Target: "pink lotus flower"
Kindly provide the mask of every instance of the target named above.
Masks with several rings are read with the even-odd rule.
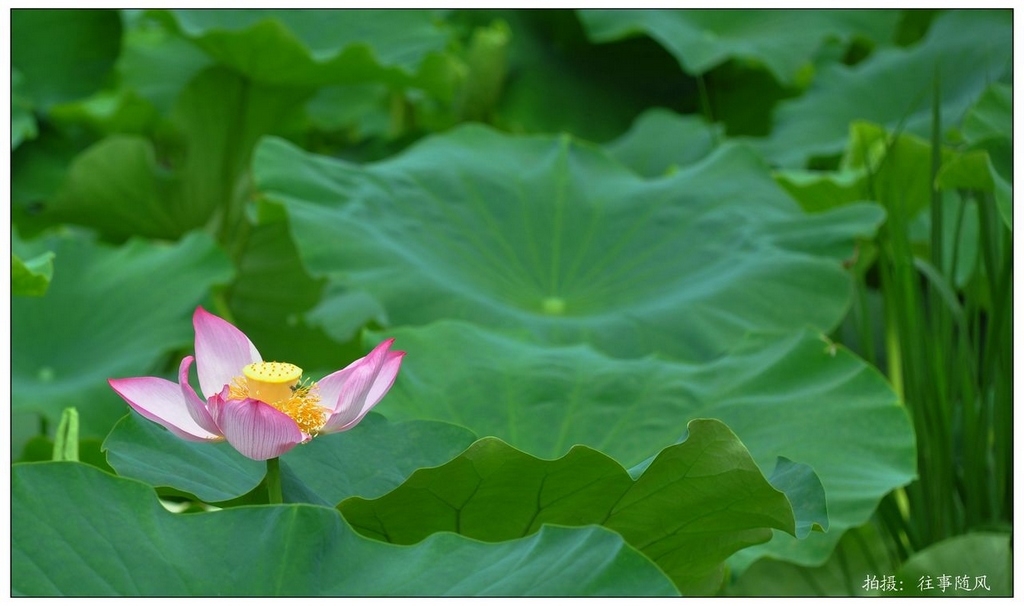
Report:
[[[275,458],[317,435],[344,431],[353,427],[382,399],[394,382],[405,352],[389,350],[394,339],[385,340],[366,356],[315,383],[301,380],[302,369],[289,363],[264,362],[256,348],[244,334],[231,324],[199,307],[192,316],[195,332],[195,357],[186,356],[180,364],[178,384],[156,377],[109,379],[109,384],[139,414],[161,425],[184,440],[212,442],[226,440],[243,455],[257,461]],[[200,386],[205,400],[199,397],[189,383],[189,371],[194,358],[196,362]]]

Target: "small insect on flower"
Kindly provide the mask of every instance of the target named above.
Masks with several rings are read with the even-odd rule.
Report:
[[[195,355],[182,359],[177,384],[158,377],[108,379],[109,384],[138,413],[186,440],[211,442],[226,440],[243,455],[256,460],[275,458],[318,435],[344,431],[353,427],[380,401],[393,385],[406,352],[390,350],[393,339],[384,341],[363,358],[317,382],[302,377],[302,369],[290,363],[264,361],[251,341],[236,327],[199,307],[194,313]],[[193,359],[196,363],[201,391],[205,399],[199,397],[189,383],[189,373]]]

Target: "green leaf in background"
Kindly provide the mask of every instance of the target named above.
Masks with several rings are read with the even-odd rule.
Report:
[[[269,84],[293,86],[320,86],[328,84],[352,84],[370,81],[383,81],[393,86],[421,88],[442,99],[450,99],[458,77],[456,66],[444,52],[450,35],[432,12],[405,10],[317,11],[286,10],[177,10],[170,13],[181,32],[221,64],[236,70],[255,81]]]
[[[963,135],[973,149],[986,151],[990,159],[990,166],[985,170],[978,169],[980,173],[990,175],[994,185],[995,199],[1004,223],[1012,230],[1013,135],[1012,128],[1012,86],[996,82],[992,84],[968,113],[963,122]]]
[[[19,9],[11,11],[11,65],[23,76],[23,93],[38,107],[45,111],[54,104],[83,98],[100,88],[107,80],[120,50],[122,28],[119,13],[111,10],[31,10]]]
[[[464,428],[436,421],[415,421],[388,423],[379,415],[371,413],[357,427],[341,434],[320,437],[287,453],[281,460],[290,473],[284,479],[285,502],[307,502],[331,506],[350,496],[376,497],[398,486],[416,469],[443,464],[472,443],[476,436]],[[189,493],[206,502],[226,501],[246,494],[260,483],[266,472],[265,464],[244,457],[226,443],[211,444],[183,441],[155,424],[131,414],[118,423],[103,444],[109,464],[123,477],[139,480],[156,487],[168,487]]]
[[[793,509],[796,526],[793,535],[801,540],[813,530],[825,532],[829,527],[825,494],[819,479],[810,466],[792,461],[783,457],[779,457],[769,481],[775,488],[785,493]]]
[[[929,141],[906,133],[893,134],[880,125],[856,121],[850,127],[849,145],[843,157],[841,168],[846,171],[859,170],[863,172],[862,199],[871,199],[880,202],[888,213],[899,213],[904,221],[909,221],[931,204],[932,174],[932,147]],[[950,159],[952,155],[948,150],[942,149],[943,161]]]
[[[679,71],[676,61],[655,42],[647,39],[634,39],[607,45],[594,45],[588,39],[575,11],[554,9],[542,11],[457,11],[452,18],[468,20],[479,26],[486,26],[497,20],[508,24],[511,33],[507,48],[507,77],[504,83],[502,95],[494,109],[493,124],[502,129],[518,133],[554,133],[567,132],[592,141],[607,141],[624,133],[635,117],[650,107],[668,107],[681,112],[683,102],[696,86]]]
[[[664,449],[635,482],[626,470],[599,452],[577,445],[559,460],[537,460],[491,437],[477,442],[458,458],[438,468],[418,471],[397,489],[375,501],[353,498],[340,503],[339,508],[354,528],[369,536],[397,544],[414,544],[437,532],[452,532],[491,543],[528,536],[547,524],[578,526],[598,524],[620,533],[629,544],[642,551],[665,571],[684,595],[712,593],[721,585],[724,559],[737,550],[770,539],[773,527],[795,534],[794,513],[787,499],[766,480],[736,436],[718,420],[692,420],[686,442]]]
[[[892,36],[900,16],[897,11],[831,10],[824,11],[804,10],[581,10],[580,17],[590,38],[599,42],[606,42],[643,33],[658,41],[676,58],[683,70],[692,75],[700,75],[731,58],[762,63],[780,83],[792,83],[799,70],[809,64],[823,43],[832,37],[848,41],[858,36],[886,43]]]
[[[604,145],[604,149],[614,158],[644,177],[653,178],[663,176],[678,168],[693,164],[709,155],[716,146],[721,134],[721,127],[710,125],[701,117],[676,114],[662,108],[654,108],[639,116],[629,131],[617,139]]]
[[[224,295],[234,322],[270,359],[292,360],[306,370],[307,376],[324,376],[344,366],[343,361],[356,359],[366,353],[353,338],[368,317],[353,313],[348,329],[333,324],[327,332],[346,346],[332,340],[321,327],[309,325],[304,314],[321,300],[324,281],[311,278],[303,267],[290,236],[286,217],[282,216],[279,221],[268,221],[250,226],[237,262],[238,275]]]
[[[896,569],[892,563],[883,540],[874,523],[870,523],[847,531],[826,563],[813,567],[807,567],[787,562],[765,558],[754,563],[737,579],[726,586],[726,595],[756,597],[779,596],[864,596],[873,593],[863,584],[871,577],[877,579],[893,576]],[[904,594],[887,594],[891,597]]]
[[[944,540],[912,555],[905,563],[896,576],[904,596],[945,597],[1009,597],[1013,595],[1012,545],[1010,533],[996,532],[972,532]]]
[[[391,99],[390,91],[386,85],[379,83],[359,84],[320,87],[306,105],[307,113],[313,127],[324,131],[346,130],[353,141],[360,141],[372,137],[387,137],[393,134],[389,104]]]
[[[258,139],[263,135],[280,133],[288,119],[298,115],[302,106],[312,93],[311,89],[270,85],[252,82],[235,72],[220,66],[202,70],[191,80],[178,98],[173,114],[175,123],[181,128],[186,148],[184,159],[180,161],[181,194],[178,202],[182,215],[204,222],[215,215],[223,238],[242,221],[243,205],[247,200],[248,182],[243,176],[249,169],[251,154]]]
[[[14,242],[14,253],[29,256],[51,249],[61,262],[45,298],[12,298],[12,346],[19,354],[12,358],[12,409],[37,412],[55,424],[64,408],[74,406],[80,412],[82,437],[104,437],[126,409],[125,403],[108,387],[107,378],[140,376],[154,373],[170,349],[187,345],[194,339],[190,315],[215,284],[227,282],[232,272],[227,259],[208,236],[196,232],[173,245],[134,240],[115,248],[76,234],[52,236],[28,243]]]
[[[15,149],[24,141],[34,139],[38,134],[38,129],[33,112],[33,106],[31,100],[27,98],[23,75],[16,69],[12,69],[11,76],[11,150]]]
[[[857,169],[843,169],[835,171],[814,171],[802,169],[781,169],[774,173],[775,180],[797,201],[804,210],[810,213],[820,212],[864,200],[866,196],[864,171]]]
[[[24,237],[34,237],[53,224],[46,212],[47,205],[59,190],[72,161],[85,148],[82,144],[56,132],[44,130],[36,139],[24,142],[11,154],[11,221]]]
[[[809,212],[815,213],[865,200],[875,200],[885,207],[887,213],[896,213],[912,226],[911,237],[923,252],[930,246],[930,219],[924,211],[930,207],[933,181],[931,143],[908,133],[893,135],[878,125],[855,122],[851,127],[850,142],[837,171],[813,171],[802,169],[783,169],[775,173],[776,180]],[[944,232],[943,273],[954,274],[956,286],[964,286],[975,273],[978,258],[979,222],[975,202],[945,195],[941,204]],[[942,167],[934,182],[942,191],[970,188],[993,192],[1001,210],[1005,204],[1008,212],[1012,188],[1002,180],[992,166],[987,153],[979,150],[960,152],[945,148],[942,152]],[[958,263],[953,273],[954,257]]]
[[[118,60],[117,69],[122,85],[153,104],[164,115],[170,114],[178,96],[192,78],[211,64],[211,59],[193,44],[169,31],[154,21],[143,19],[133,26],[126,27],[123,48]]]
[[[879,125],[856,123],[851,126],[850,146],[844,155],[841,171],[858,170],[863,174],[860,189],[866,199],[877,200],[890,215],[898,214],[904,223],[912,223],[911,239],[925,251],[930,249],[930,217],[926,211],[931,205],[933,178],[941,188],[964,177],[963,164],[969,165],[973,171],[988,167],[980,151],[960,154],[944,147],[941,152],[942,168],[937,178],[932,175],[932,147],[929,142],[909,134],[892,135]],[[940,207],[943,214],[943,275],[953,275],[958,286],[966,284],[975,273],[980,234],[977,211],[973,202],[962,200],[955,196],[944,196]],[[969,179],[958,184],[969,187],[982,186],[991,189],[991,182],[973,172]],[[957,264],[954,272],[954,258]]]
[[[122,87],[115,89],[104,89],[87,98],[77,101],[54,106],[48,116],[50,122],[55,128],[73,133],[84,133],[104,135],[122,134],[127,135],[156,135],[164,126],[158,111],[153,105],[129,89]]]
[[[935,184],[940,189],[972,189],[982,191],[991,192],[995,191],[995,179],[998,175],[993,167],[988,153],[983,151],[968,151],[953,158],[948,162],[944,163],[936,177]]]
[[[337,510],[311,505],[258,506],[183,515],[172,514],[159,505],[151,488],[135,481],[116,478],[81,463],[19,464],[12,468],[12,516],[19,521],[12,529],[12,593],[23,595],[422,595],[677,595],[671,583],[657,567],[609,531],[595,527],[581,529],[547,528],[528,538],[496,544],[483,543],[448,534],[439,535],[413,547],[392,546],[360,537],[346,525]]]
[[[484,121],[493,117],[494,108],[500,100],[507,75],[508,51],[512,35],[509,25],[502,19],[485,26],[475,28],[468,42],[464,57],[466,68],[465,84],[459,93],[456,103],[456,113],[462,121]]]
[[[180,213],[176,203],[178,184],[173,174],[158,165],[152,143],[140,136],[114,136],[103,139],[77,156],[71,164],[64,184],[46,210],[53,221],[74,223],[91,227],[112,238],[122,239],[135,235],[158,238],[171,239],[202,223],[197,220],[191,220]]]
[[[366,291],[383,306],[392,324],[421,324],[452,316],[489,326],[518,329],[555,343],[591,342],[599,349],[621,356],[641,356],[655,351],[686,359],[709,359],[728,349],[748,331],[786,331],[807,325],[830,331],[845,313],[852,286],[839,261],[853,251],[853,239],[798,242],[796,252],[780,241],[811,226],[819,230],[829,217],[808,218],[774,183],[759,159],[745,147],[723,146],[704,160],[661,180],[645,180],[598,150],[567,137],[512,137],[473,124],[421,142],[399,157],[363,168],[306,153],[280,140],[266,139],[255,152],[254,171],[258,187],[267,198],[285,204],[300,255],[312,274],[348,288]],[[876,206],[857,206],[838,219],[844,230],[870,235],[883,217]]]
[[[51,281],[53,273],[53,263],[54,253],[49,251],[24,261],[15,254],[12,254],[11,282],[12,296],[44,296]]]
[[[823,71],[806,94],[781,104],[776,114],[776,125],[770,137],[761,142],[761,148],[772,162],[788,167],[801,167],[812,157],[839,154],[846,143],[850,123],[861,120],[926,137],[931,131],[932,95],[936,76],[941,87],[941,121],[944,129],[959,124],[967,110],[990,84],[1006,76],[1011,66],[1011,11],[954,11],[938,16],[923,41],[907,49],[882,49],[858,65],[851,67],[836,65]]]
[[[724,127],[725,134],[730,137],[763,137],[770,133],[773,126],[773,113],[779,101],[793,96],[796,91],[779,83],[771,73],[756,63],[729,61],[698,78],[701,84],[696,106],[691,110]],[[809,63],[800,71],[801,80],[808,79],[815,71]],[[837,59],[828,59],[826,53],[820,53],[814,63],[828,63]],[[832,48],[838,41],[834,41],[827,48]]]
[[[962,131],[965,139],[972,144],[978,144],[990,139],[1012,139],[1013,113],[1013,90],[1011,85],[998,82],[993,82],[970,111],[964,118]]]
[[[94,228],[109,238],[117,240],[135,235],[173,240],[192,229],[204,225],[218,212],[231,214],[220,218],[221,224],[240,220],[244,183],[239,187],[240,176],[247,169],[253,145],[259,137],[269,132],[278,132],[285,117],[297,113],[309,92],[301,89],[278,88],[249,83],[233,72],[217,68],[200,72],[182,92],[175,107],[174,117],[180,129],[185,149],[183,158],[164,149],[159,158],[152,140],[138,135],[112,135],[100,140],[74,157],[65,176],[58,172],[63,166],[53,167],[62,186],[54,195],[44,191],[44,218],[51,222],[69,222]]]
[[[778,456],[809,465],[821,480],[828,501],[830,533],[815,533],[800,542],[780,535],[758,554],[810,563],[823,562],[845,529],[865,523],[884,494],[913,480],[915,469],[914,435],[906,412],[882,375],[849,352],[808,332],[773,339],[748,338],[722,357],[698,365],[651,358],[628,361],[609,357],[586,346],[558,347],[532,344],[461,322],[438,322],[425,327],[389,329],[386,334],[408,353],[395,385],[376,410],[392,419],[432,419],[462,424],[479,436],[494,436],[536,457],[559,458],[575,443],[595,448],[629,468],[679,440],[688,421],[695,418],[719,418],[736,433],[766,475],[775,471]],[[384,338],[373,334],[371,344]]]
[[[1012,212],[1012,199],[1013,195],[1012,186],[1001,178],[1002,177],[993,173],[996,189],[995,194],[995,198],[1001,218],[1006,226],[1012,230],[1013,225]]]

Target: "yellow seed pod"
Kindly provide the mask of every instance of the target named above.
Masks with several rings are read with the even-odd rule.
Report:
[[[243,372],[248,384],[249,397],[271,404],[289,399],[293,392],[292,388],[297,385],[302,375],[302,369],[290,363],[270,362],[257,362],[244,367]]]

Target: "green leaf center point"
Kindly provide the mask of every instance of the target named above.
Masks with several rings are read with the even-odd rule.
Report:
[[[548,315],[564,315],[566,304],[565,300],[559,297],[545,297],[541,303],[542,311]]]

